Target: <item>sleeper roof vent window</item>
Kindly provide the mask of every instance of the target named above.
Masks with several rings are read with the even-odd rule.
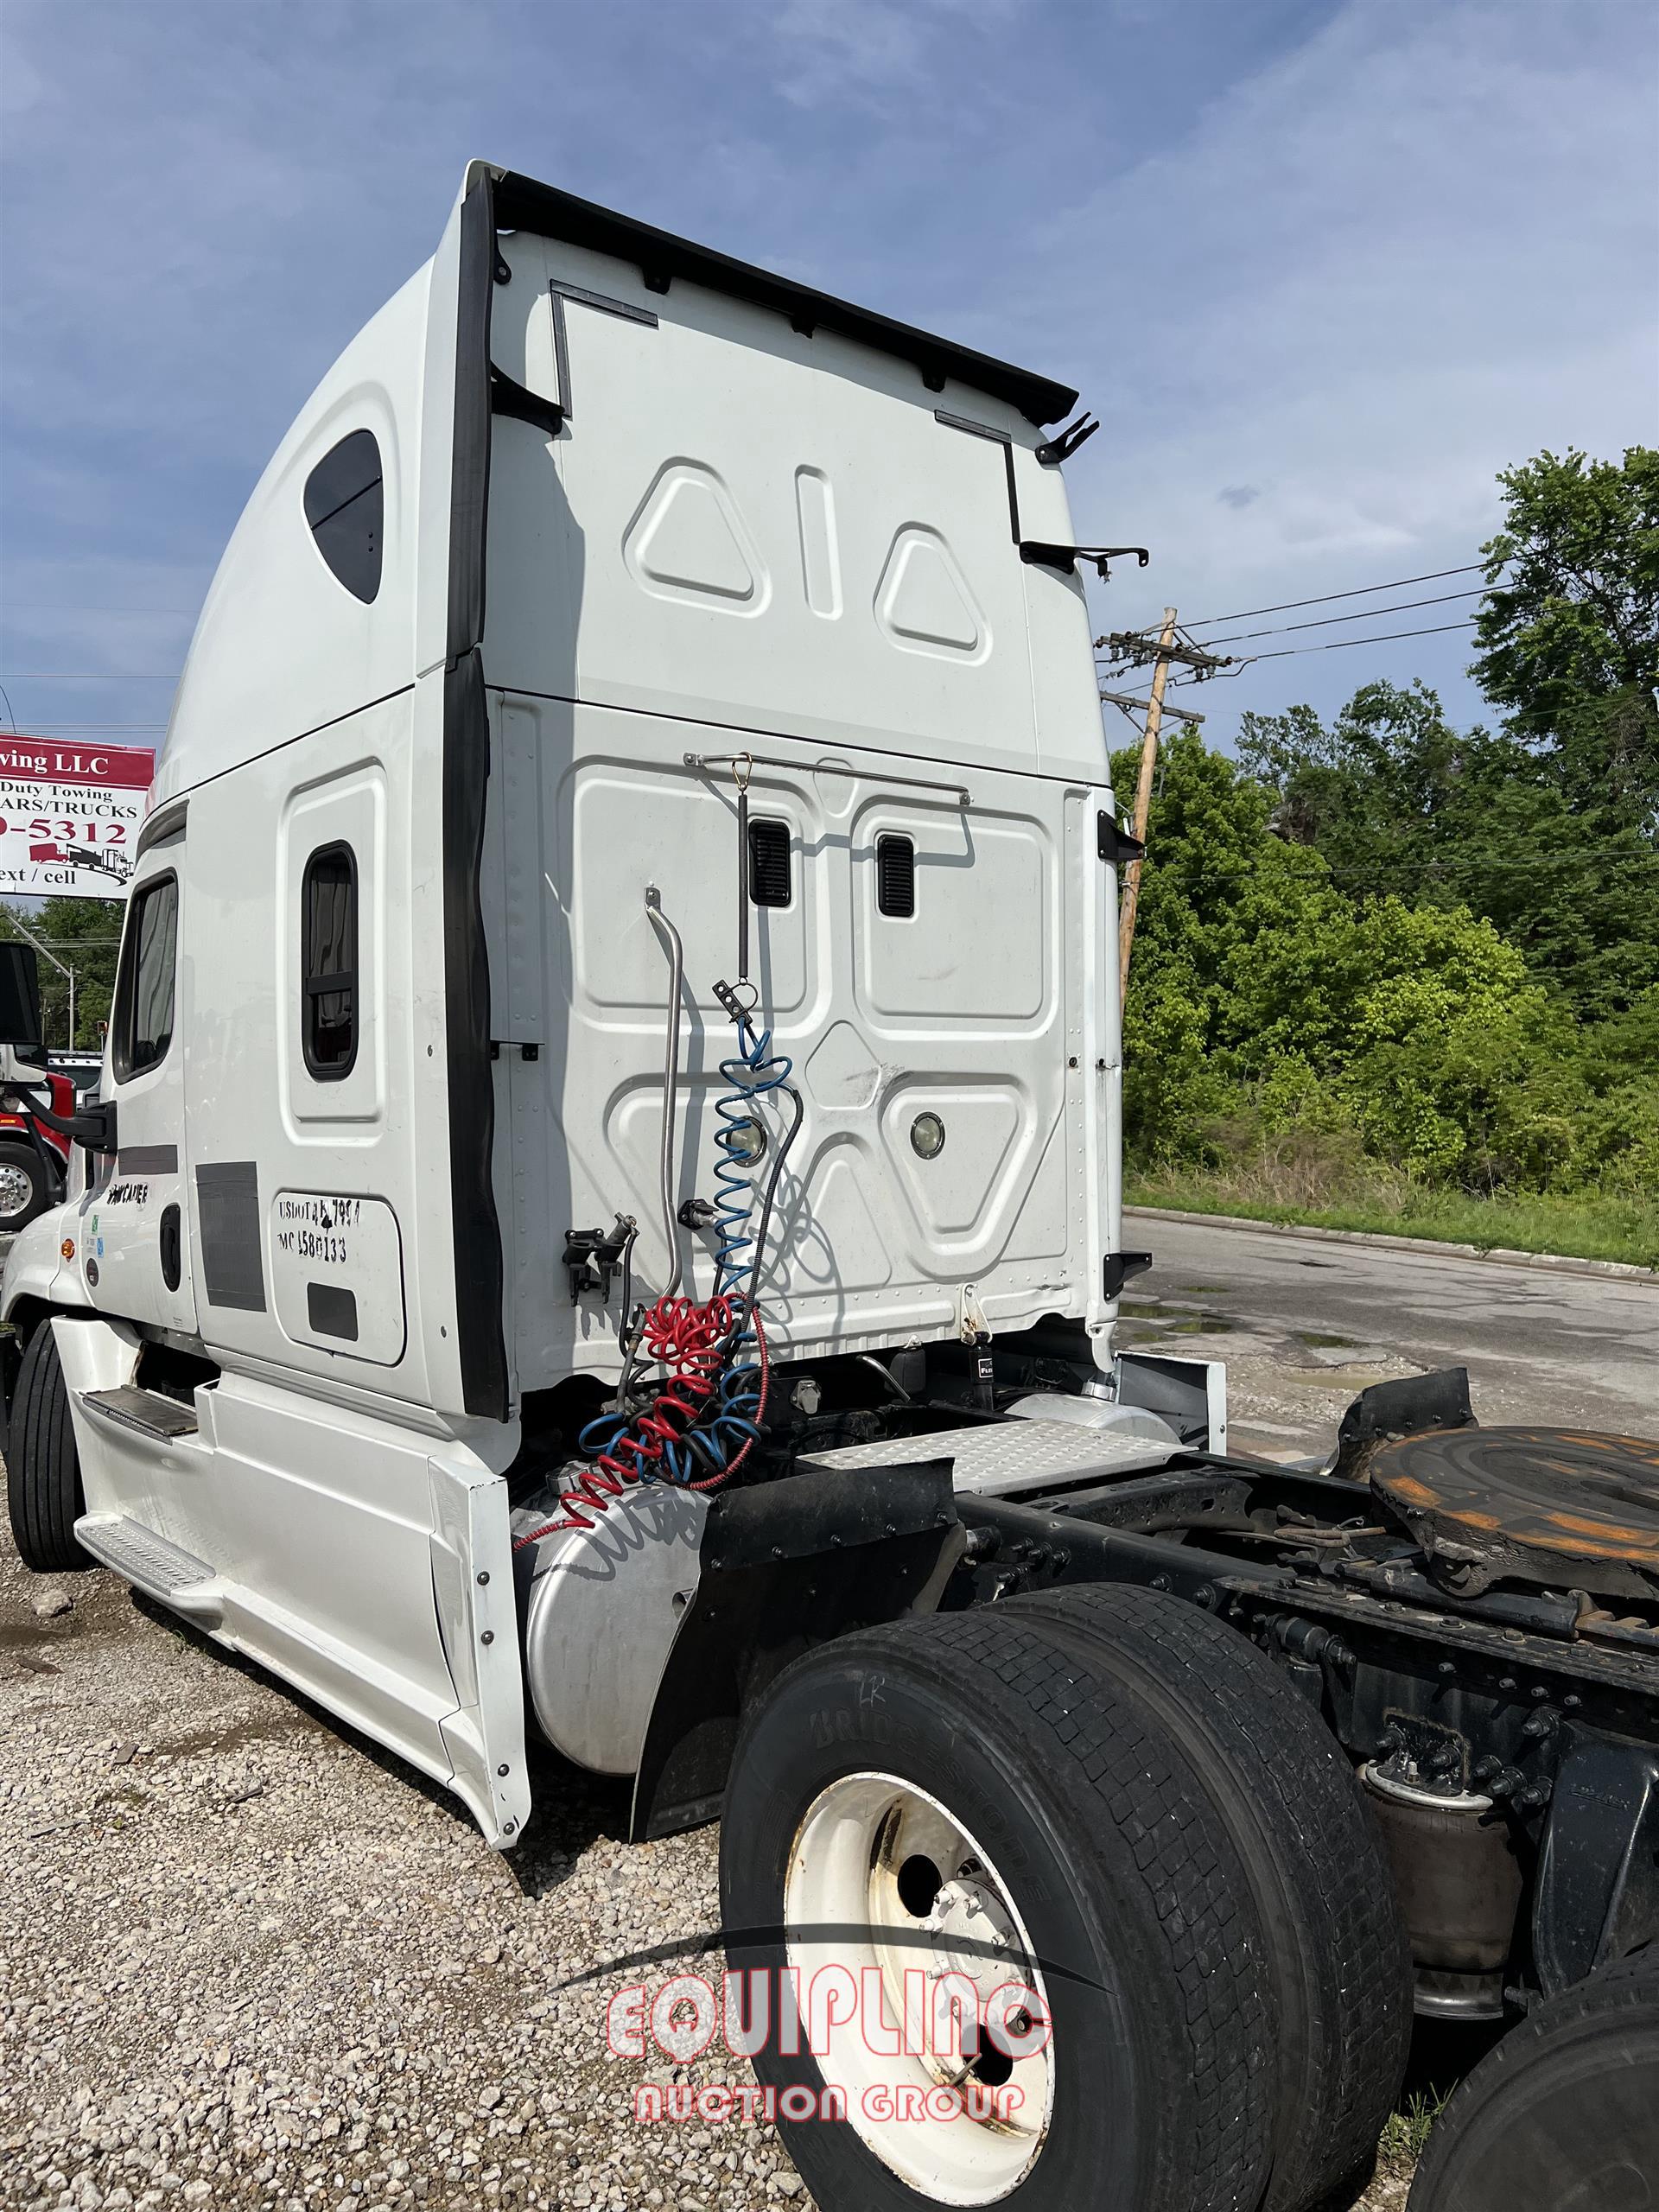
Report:
[[[358,429],[341,440],[315,466],[306,481],[303,497],[304,512],[321,556],[336,579],[362,601],[372,602],[378,594],[382,571],[384,499],[381,457],[377,441],[370,430]]]

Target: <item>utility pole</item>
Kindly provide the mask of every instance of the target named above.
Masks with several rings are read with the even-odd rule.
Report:
[[[1156,759],[1164,697],[1175,632],[1177,610],[1166,607],[1146,715],[1132,826],[1135,837],[1144,844],[1147,831],[1154,770]],[[1142,859],[1130,861],[1124,887],[1120,920],[1120,1005],[1126,1001],[1132,944],[1135,931]]]

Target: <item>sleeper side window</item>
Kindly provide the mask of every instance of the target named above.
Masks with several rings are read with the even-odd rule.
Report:
[[[359,1029],[358,952],[358,879],[354,855],[349,844],[336,842],[315,850],[307,861],[302,884],[302,1033],[306,1067],[317,1081],[337,1081],[348,1075],[356,1058]]]
[[[126,1081],[162,1063],[169,1047],[175,1017],[178,894],[177,877],[169,874],[150,880],[137,893],[121,952],[112,1054],[117,1081]]]
[[[337,580],[360,600],[370,603],[376,598],[381,577],[384,529],[384,491],[380,451],[373,433],[361,429],[348,435],[319,461],[308,476],[303,494],[304,514],[322,557]]]

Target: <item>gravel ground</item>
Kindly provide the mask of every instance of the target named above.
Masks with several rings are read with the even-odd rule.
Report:
[[[635,2124],[634,2085],[672,2075],[610,2058],[603,2034],[604,1996],[639,1974],[560,1992],[559,1983],[603,1960],[713,1928],[717,1916],[714,1830],[637,1848],[622,1843],[626,1799],[547,1763],[537,1775],[537,1813],[524,1845],[506,1857],[488,1851],[457,1805],[410,1770],[97,1573],[63,1580],[69,1610],[37,1618],[51,1595],[0,1539],[0,2204],[6,2212],[158,2206],[270,2208],[270,2212],[372,2212],[372,2207],[671,2209],[696,2212],[811,2204],[769,2128]],[[1410,2160],[1389,2153],[1353,2212],[1402,2212]],[[691,2080],[731,2078],[705,2062]]]

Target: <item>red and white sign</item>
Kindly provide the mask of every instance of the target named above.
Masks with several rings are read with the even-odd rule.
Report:
[[[0,734],[0,896],[118,897],[124,889],[146,809],[156,757],[151,750],[39,738],[23,734]]]

